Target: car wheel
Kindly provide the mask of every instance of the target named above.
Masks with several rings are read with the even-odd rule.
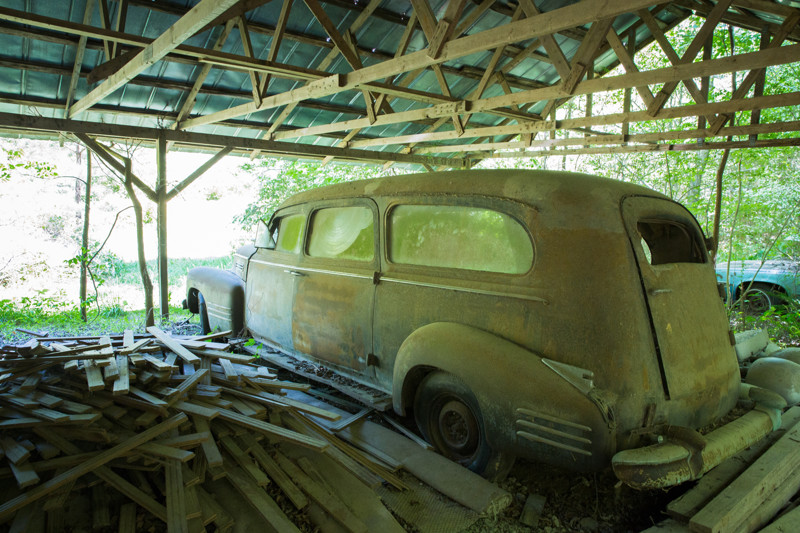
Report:
[[[198,297],[198,312],[202,334],[208,334],[211,330],[208,317],[207,306],[204,298],[202,294],[198,292],[197,299]]]
[[[494,480],[503,479],[513,464],[513,457],[493,451],[486,439],[484,422],[476,399],[465,383],[453,375],[442,372],[434,372],[425,377],[417,390],[414,403],[414,414],[417,425],[425,438],[443,455],[475,472]]]
[[[741,297],[741,304],[745,313],[753,315],[760,315],[762,314],[778,303],[778,299],[775,295],[773,288],[768,285],[758,283],[754,283],[747,288]]]

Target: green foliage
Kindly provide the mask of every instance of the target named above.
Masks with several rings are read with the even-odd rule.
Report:
[[[228,269],[232,267],[232,256],[224,256],[222,257],[217,257],[197,259],[189,258],[182,258],[170,259],[168,263],[168,274],[171,284],[179,284],[189,270],[195,267],[204,266],[224,269]],[[114,268],[113,283],[121,285],[128,285],[139,286],[141,282],[138,263],[137,261],[123,261],[118,258],[114,263]],[[154,276],[158,269],[157,260],[154,259],[147,262],[148,271]]]
[[[58,176],[55,166],[48,162],[26,160],[23,149],[0,147],[0,151],[4,157],[5,161],[0,161],[0,181],[9,181],[16,173],[23,173],[31,175],[37,178],[48,178]]]
[[[245,229],[250,229],[260,220],[267,220],[282,202],[293,194],[320,186],[351,181],[378,177],[393,174],[392,170],[386,171],[379,167],[340,165],[335,164],[323,166],[317,163],[271,159],[262,159],[254,163],[246,163],[239,168],[256,176],[259,183],[258,196],[246,207],[244,212],[233,219]]]

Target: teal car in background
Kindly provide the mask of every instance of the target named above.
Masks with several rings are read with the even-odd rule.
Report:
[[[734,305],[741,305],[746,312],[757,314],[763,313],[771,307],[783,304],[790,300],[800,299],[800,262],[785,259],[781,260],[760,261],[756,260],[721,262],[715,268],[718,281],[724,285],[726,300],[734,302]]]

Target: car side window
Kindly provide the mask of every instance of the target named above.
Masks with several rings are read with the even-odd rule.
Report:
[[[506,214],[490,209],[466,206],[444,205],[400,205],[392,209],[389,216],[389,260],[395,263],[512,274],[523,274],[531,268],[533,260],[533,246],[528,232],[517,220]]]
[[[319,209],[312,214],[308,242],[307,254],[311,257],[331,258],[362,261],[371,261],[374,256],[374,225],[372,209],[361,206],[352,206],[348,207],[336,207]]]
[[[275,250],[290,253],[299,254],[302,248],[302,242],[303,232],[305,225],[305,215],[301,214],[297,214],[287,216],[279,220]]]

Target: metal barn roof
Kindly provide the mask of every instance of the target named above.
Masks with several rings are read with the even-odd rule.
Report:
[[[519,156],[534,156],[548,149],[567,153],[697,148],[698,139],[705,148],[797,144],[798,122],[726,124],[735,112],[799,104],[799,93],[788,86],[783,94],[763,94],[765,67],[800,61],[800,2],[793,0],[683,0],[659,3],[651,0],[584,1],[544,0],[483,0],[3,0],[0,4],[0,128],[5,132],[49,136],[76,133],[93,137],[148,139],[164,138],[174,147],[216,151],[223,147],[239,152],[362,161],[389,161],[429,167],[469,167],[478,160],[514,151]],[[613,90],[633,93],[631,105],[611,114],[580,117],[556,117],[556,109],[572,97]],[[762,49],[730,55],[702,51],[710,35],[720,23],[763,33]],[[731,99],[709,102],[703,79],[733,71],[750,72]],[[665,34],[693,14],[706,20],[687,50],[673,50]],[[692,116],[695,128],[630,135],[631,122]],[[673,66],[646,70],[636,64],[636,52],[654,41]],[[670,98],[682,79],[693,101],[681,103]]]

